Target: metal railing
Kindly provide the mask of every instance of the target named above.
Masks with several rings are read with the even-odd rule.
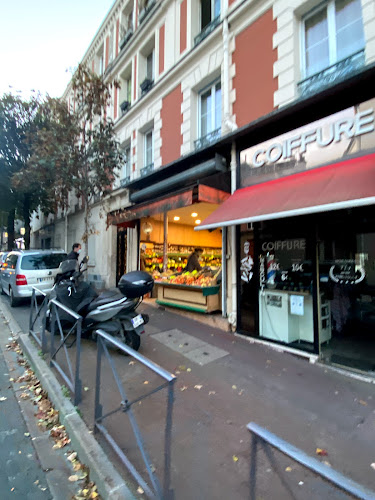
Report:
[[[141,177],[142,177],[151,173],[154,171],[154,164],[153,162],[140,169],[140,173]]]
[[[319,92],[326,87],[351,76],[363,67],[365,63],[365,57],[364,48],[348,57],[332,65],[317,73],[306,78],[298,83],[298,90],[300,97],[304,97]]]
[[[314,473],[320,476],[341,490],[352,495],[357,498],[365,500],[374,500],[375,496],[375,492],[370,490],[348,478],[299,449],[258,425],[252,422],[246,425],[252,436],[251,451],[250,478],[250,500],[256,500],[256,484],[257,454],[258,444],[261,445],[274,471],[278,476],[283,485],[288,492],[291,499],[296,498],[284,476],[283,472],[278,465],[273,453],[273,448],[278,450]]]
[[[143,489],[146,495],[150,498],[161,500],[173,500],[173,492],[170,488],[171,477],[171,449],[172,427],[172,416],[174,397],[174,385],[176,377],[120,341],[100,329],[97,332],[97,360],[95,402],[95,430],[100,431],[132,475]],[[132,409],[133,405],[138,404],[146,398],[163,389],[168,388],[164,442],[164,469],[163,488],[161,485],[146,450],[144,440]],[[107,348],[107,344],[127,354],[158,375],[166,381],[158,387],[141,396],[129,401],[123,385],[124,381],[118,374],[112,357]],[[150,486],[116,442],[103,423],[106,418],[118,412],[122,412],[127,415],[148,475]],[[103,352],[107,359],[117,386],[121,400],[118,407],[103,414],[103,408],[101,403],[100,394],[102,359]]]
[[[51,334],[50,365],[55,368],[66,383],[70,390],[74,395],[73,402],[76,407],[81,401],[82,395],[82,383],[80,377],[81,340],[82,326],[82,317],[72,310],[57,301],[54,299],[50,301],[51,313],[51,326],[50,330]],[[72,326],[69,325],[69,329],[65,332],[62,326],[59,310],[74,319]],[[69,373],[65,373],[64,369],[57,360],[57,355],[61,349],[63,349]],[[72,346],[76,342],[75,368],[73,369],[71,360],[67,348]],[[58,346],[55,350],[55,337],[56,325],[58,328],[60,336],[60,341]],[[73,332],[77,335],[70,345],[67,345],[67,340],[72,338]]]
[[[194,141],[195,150],[198,150],[202,148],[206,147],[220,139],[221,135],[221,128],[219,128],[212,131],[206,135],[201,137],[198,139]]]
[[[29,323],[29,333],[34,339],[37,343],[41,349],[43,354],[47,352],[46,321],[46,313],[48,305],[48,299],[47,294],[40,290],[36,287],[32,285],[32,294],[30,310]],[[38,297],[37,293],[43,296],[43,301],[38,305]]]
[[[197,45],[211,33],[220,23],[220,13],[219,15],[203,28],[201,32],[194,38],[194,43],[195,47]]]

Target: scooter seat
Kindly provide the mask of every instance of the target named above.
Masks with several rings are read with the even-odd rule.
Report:
[[[107,290],[103,292],[100,295],[90,303],[88,307],[88,311],[92,311],[100,306],[119,300],[124,299],[124,295],[122,294],[117,290]]]

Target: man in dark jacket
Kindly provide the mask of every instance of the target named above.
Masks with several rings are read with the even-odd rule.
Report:
[[[78,261],[80,250],[81,252],[81,245],[78,243],[74,243],[72,247],[72,251],[67,255],[66,260],[76,260]]]
[[[201,248],[195,248],[194,252],[189,256],[188,261],[186,267],[186,271],[191,272],[195,270],[199,272],[202,268],[200,265],[199,260],[201,256],[203,253],[203,249]]]

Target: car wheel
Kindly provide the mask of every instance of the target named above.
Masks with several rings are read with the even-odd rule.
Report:
[[[13,291],[11,287],[10,289],[10,305],[11,307],[15,307],[18,306],[19,302],[19,299],[14,297]]]

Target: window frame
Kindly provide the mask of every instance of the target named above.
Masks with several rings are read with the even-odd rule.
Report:
[[[130,180],[131,170],[131,143],[128,144],[123,147],[124,155],[125,159],[126,157],[126,161],[123,162],[122,169],[122,173],[121,171],[122,176],[121,179],[125,179],[129,177]]]
[[[301,49],[301,58],[302,78],[308,78],[339,62],[337,58],[337,43],[336,36],[337,32],[336,27],[336,0],[326,0],[320,4],[303,16],[300,29]],[[329,62],[328,66],[323,68],[316,72],[307,75],[306,44],[306,21],[324,9],[326,9],[326,13],[328,36],[328,46]],[[365,39],[363,48],[365,48]],[[363,16],[362,21],[363,23]]]
[[[143,156],[144,154],[143,163],[143,168],[144,168],[154,163],[154,132],[153,128],[152,128],[143,133],[144,139]],[[148,162],[146,161],[147,157],[147,138],[151,133],[151,161]]]
[[[198,95],[198,139],[202,138],[216,130],[215,126],[216,120],[216,87],[220,82],[220,98],[221,96],[221,78],[215,80],[201,90]],[[202,133],[202,98],[203,94],[207,92],[211,88],[211,99],[213,104],[211,110],[211,115],[210,120],[212,128],[203,136]],[[220,105],[220,114],[221,112],[221,103]],[[221,122],[220,124],[220,130],[221,128]],[[220,118],[222,119],[222,115]]]

